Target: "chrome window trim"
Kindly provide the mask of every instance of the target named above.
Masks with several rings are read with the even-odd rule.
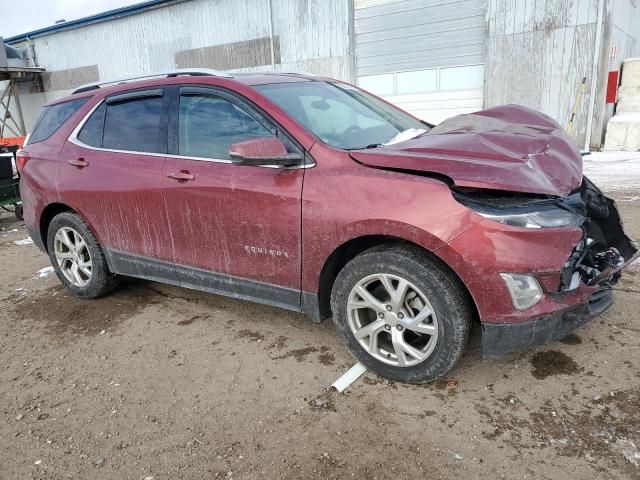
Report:
[[[68,141],[76,145],[90,150],[106,152],[151,156],[166,157],[166,153],[145,152],[113,149],[109,149],[100,147],[97,147],[86,144],[79,139],[78,136],[85,124],[91,116],[103,103],[107,103],[105,98],[92,107],[89,111],[79,123],[69,136]]]
[[[221,159],[202,157],[194,157],[163,153],[146,152],[110,149],[88,145],[77,138],[80,132],[89,118],[102,104],[106,102],[106,97],[90,109],[90,110],[78,124],[68,138],[68,141],[76,145],[90,150],[106,152],[160,157],[164,157],[174,159],[192,160],[213,163],[234,164],[230,159]],[[307,164],[305,163],[289,167],[285,167],[277,165],[258,165],[252,167],[281,169],[286,170],[305,169],[314,167],[316,163],[314,159],[313,163]]]
[[[167,154],[166,157],[171,159],[186,160],[198,161],[214,163],[233,164],[232,160],[226,159],[222,159],[203,157],[187,156],[171,154]],[[287,170],[304,169],[312,167],[316,165],[315,161],[311,164],[304,164],[292,166],[287,167],[278,165],[255,165],[251,167],[280,169]],[[242,165],[236,165],[239,166],[244,166]]]
[[[107,149],[98,147],[94,147],[86,144],[82,142],[76,138],[69,138],[69,142],[86,149],[105,152],[116,153],[128,154],[135,155],[154,156],[159,157],[166,157],[168,154],[148,152],[132,151],[112,149]]]

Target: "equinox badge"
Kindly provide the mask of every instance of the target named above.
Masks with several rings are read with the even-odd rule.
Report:
[[[275,257],[283,257],[288,258],[288,253],[284,251],[264,247],[260,247],[245,245],[244,248],[247,253],[261,254],[268,255]]]

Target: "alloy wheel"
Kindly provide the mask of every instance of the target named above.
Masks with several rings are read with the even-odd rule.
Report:
[[[67,280],[73,285],[77,287],[84,287],[90,282],[92,274],[92,260],[86,242],[82,237],[75,229],[68,227],[62,227],[56,232],[54,240],[54,252],[59,268]]]
[[[379,361],[398,367],[408,367],[416,365],[427,359],[435,349],[439,332],[439,327],[435,312],[426,295],[415,284],[397,275],[380,273],[367,276],[356,284],[349,294],[347,310],[348,322],[351,331],[363,349]]]

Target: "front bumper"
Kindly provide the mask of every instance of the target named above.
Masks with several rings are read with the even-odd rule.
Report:
[[[581,228],[573,227],[528,229],[514,227],[485,219],[477,223],[436,252],[456,272],[467,287],[474,301],[482,327],[483,356],[492,357],[549,343],[564,337],[570,332],[606,310],[613,302],[612,286],[619,280],[622,270],[639,255],[637,248],[625,233],[622,221],[614,201],[606,197],[586,177],[580,191],[564,199],[557,200],[563,208],[582,213],[586,218]],[[543,294],[537,304],[523,310],[516,310],[511,301],[511,294],[499,273],[528,275],[537,278]]]
[[[575,306],[532,321],[518,323],[498,324],[482,323],[482,356],[487,357],[498,357],[510,352],[528,349],[533,347],[547,344],[565,337],[569,333],[605,311],[613,302],[613,292],[609,290],[598,290],[589,299]]]
[[[625,233],[622,221],[614,201],[604,196],[586,177],[580,190],[565,198],[556,200],[558,206],[582,215],[586,218],[582,227],[527,228],[515,227],[486,219],[475,224],[465,232],[437,250],[436,254],[456,272],[468,289],[475,303],[480,321],[489,329],[498,328],[505,324],[531,324],[532,320],[557,317],[590,301],[595,293],[611,287],[620,279],[621,270],[639,255],[637,248]],[[535,276],[543,290],[542,298],[532,307],[517,311],[510,300],[511,294],[500,273]],[[511,197],[500,201],[513,202]]]

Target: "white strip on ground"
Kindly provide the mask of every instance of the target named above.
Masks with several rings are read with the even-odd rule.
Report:
[[[363,374],[366,372],[367,368],[359,362],[353,366],[343,375],[330,386],[334,388],[341,393]]]

